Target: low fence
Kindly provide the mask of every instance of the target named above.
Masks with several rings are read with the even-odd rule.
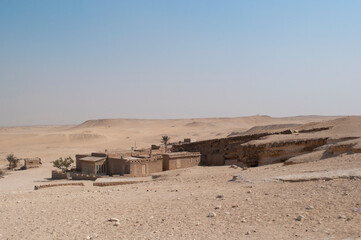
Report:
[[[116,182],[95,182],[94,181],[93,186],[98,186],[102,187],[109,186],[124,185],[129,184],[139,183],[143,183],[145,181],[120,181]]]
[[[65,172],[54,170],[52,172],[52,179],[68,179],[70,178],[70,174],[69,172]]]
[[[72,175],[72,179],[75,180],[91,180],[95,181],[96,179],[100,177],[101,176],[93,175],[85,174],[77,173],[73,173]]]
[[[56,187],[63,186],[84,186],[84,183],[63,183],[59,184],[54,184],[40,185],[36,185],[34,186],[34,190],[38,190],[42,188]]]

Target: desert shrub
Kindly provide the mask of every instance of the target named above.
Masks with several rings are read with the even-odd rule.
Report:
[[[3,177],[4,173],[4,171],[2,170],[0,170],[0,178]]]
[[[20,160],[13,155],[15,154],[9,154],[7,157],[8,163],[9,161],[9,169],[13,169],[17,167],[19,161]]]
[[[70,156],[64,159],[61,157],[58,159],[54,161],[53,162],[53,166],[60,169],[64,171],[68,170],[68,168],[72,165],[70,164],[74,163],[74,161]]]

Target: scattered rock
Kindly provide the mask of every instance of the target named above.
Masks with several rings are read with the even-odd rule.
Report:
[[[304,216],[300,215],[295,219],[298,221],[303,221],[304,220]]]
[[[340,215],[339,214],[338,219],[346,219],[346,216],[344,215]]]
[[[305,208],[308,210],[312,210],[314,207],[310,205]]]
[[[208,215],[208,217],[216,217],[216,213],[212,212],[211,211]]]
[[[243,217],[241,220],[242,223],[245,223],[246,221],[245,217],[244,219]]]
[[[250,235],[252,233],[249,231],[247,231],[245,235]]]
[[[315,228],[312,229],[313,232],[317,232],[319,230]]]
[[[232,208],[237,208],[238,206],[239,205],[236,204],[232,205]]]
[[[120,220],[116,218],[111,218],[107,221],[114,222],[119,222]]]
[[[252,191],[250,190],[248,190],[247,193],[252,193]]]
[[[218,194],[216,198],[224,199],[222,198],[224,198],[224,194]]]
[[[234,175],[232,179],[229,181],[238,181],[242,180],[242,176],[240,175]]]
[[[238,169],[237,168],[239,167],[236,165],[231,165],[230,168]]]
[[[119,222],[115,222],[114,225],[115,226],[120,226],[120,223]]]
[[[217,209],[221,209],[221,205],[218,205],[214,208]]]

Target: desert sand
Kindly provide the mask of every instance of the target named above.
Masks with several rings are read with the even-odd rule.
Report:
[[[242,134],[287,129],[291,128],[297,130],[333,126],[330,130],[310,133],[313,137],[331,136],[336,138],[353,137],[353,144],[358,145],[361,134],[361,117],[334,117],[306,116],[283,118],[273,118],[266,116],[251,116],[253,117],[165,120],[142,120],[126,119],[90,120],[79,125],[63,126],[0,127],[0,169],[6,168],[6,155],[13,152],[17,157],[41,157],[43,167],[19,171],[5,171],[4,177],[0,179],[0,239],[361,239],[361,153],[344,153],[324,159],[316,152],[295,157],[289,160],[299,164],[287,165],[280,163],[245,169],[227,166],[211,167],[198,166],[191,168],[162,172],[142,183],[118,186],[94,187],[91,181],[82,181],[86,186],[66,186],[34,190],[34,185],[69,182],[65,180],[51,181],[51,162],[59,157],[73,156],[77,153],[88,153],[94,151],[125,151],[132,147],[145,148],[153,144],[159,144],[161,135],[169,135],[174,143],[188,137],[199,140],[218,138]],[[291,136],[270,136],[257,142],[278,141]],[[119,225],[108,220],[116,217]]]

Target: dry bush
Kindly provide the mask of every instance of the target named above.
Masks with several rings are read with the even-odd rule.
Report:
[[[19,160],[19,159],[14,156],[15,155],[11,153],[11,155],[10,153],[7,157],[7,159],[9,163],[9,169],[13,169],[17,167]]]

